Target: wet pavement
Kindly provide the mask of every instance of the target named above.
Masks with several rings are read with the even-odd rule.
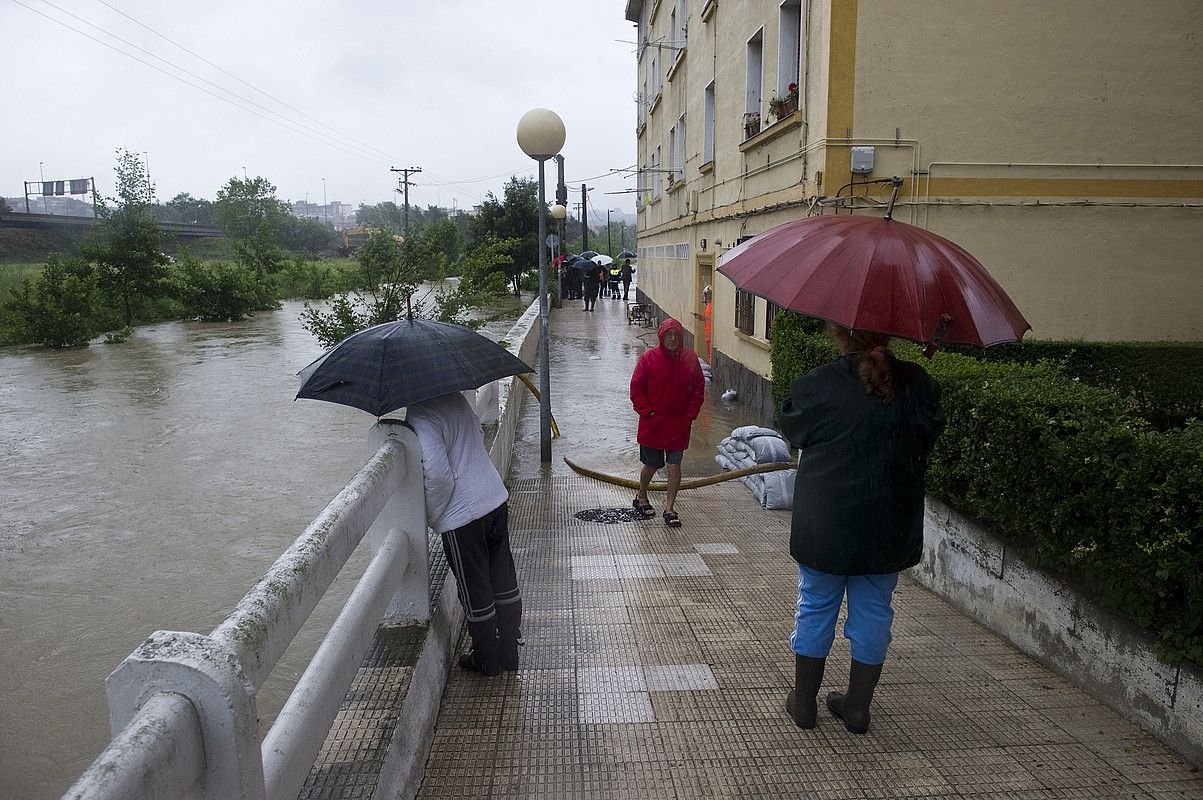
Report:
[[[682,492],[677,503],[684,527],[670,531],[659,519],[634,521],[626,514],[633,492],[574,474],[561,460],[564,455],[589,468],[627,478],[637,476],[637,448],[627,386],[635,361],[655,332],[627,325],[622,301],[600,300],[592,315],[569,303],[551,315],[552,405],[561,432],[548,469],[539,464],[538,403],[526,402],[510,473],[512,542],[524,594],[522,669],[490,679],[455,670],[448,681],[420,796],[424,798],[888,798],[1203,798],[1203,777],[1156,740],[904,576],[899,588],[893,646],[874,703],[870,734],[856,737],[822,709],[817,730],[797,730],[781,708],[794,674],[789,642],[797,571],[788,554],[789,512],[763,510],[743,485],[733,481]],[[756,422],[740,405],[726,406],[713,383],[683,466],[685,478],[716,473],[714,445],[736,425]],[[846,641],[837,638],[821,693],[844,688],[849,660]]]

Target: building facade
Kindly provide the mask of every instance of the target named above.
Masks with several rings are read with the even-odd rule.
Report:
[[[741,240],[793,219],[816,213],[880,213],[895,175],[903,181],[894,217],[946,236],[976,255],[1025,313],[1037,339],[1203,340],[1203,46],[1203,4],[1190,0],[995,3],[988,0],[627,0],[626,17],[638,26],[639,289],[645,299],[684,323],[700,345],[703,286],[714,286],[712,365],[717,382],[768,408],[766,380],[770,374],[768,328],[773,310],[714,272],[718,256]]]

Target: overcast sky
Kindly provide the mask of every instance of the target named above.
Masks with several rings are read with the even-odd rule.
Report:
[[[24,180],[39,180],[39,163],[47,181],[95,176],[101,194],[112,195],[116,148],[145,153],[160,202],[184,192],[211,200],[231,176],[262,175],[277,186],[280,199],[321,202],[324,196],[350,204],[400,200],[392,167],[422,167],[410,191],[410,204],[472,207],[513,173],[534,177],[536,165],[516,146],[515,124],[529,108],[548,107],[562,116],[568,133],[563,153],[569,185],[590,184],[590,209],[634,211],[634,194],[606,194],[635,188],[634,173],[610,174],[635,165],[635,28],[624,19],[624,0],[210,0],[204,4],[151,0],[0,0],[0,69],[3,75],[4,120],[0,128],[0,196],[22,196]],[[555,162],[548,162],[548,199],[554,198]]]

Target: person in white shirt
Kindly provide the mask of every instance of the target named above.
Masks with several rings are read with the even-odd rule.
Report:
[[[450,568],[457,579],[458,596],[464,610],[473,647],[459,659],[460,667],[489,676],[518,669],[518,644],[521,615],[521,595],[509,542],[507,490],[486,450],[480,421],[463,395],[455,392],[408,406],[406,419],[416,433],[422,449],[426,513],[429,527],[440,534]]]

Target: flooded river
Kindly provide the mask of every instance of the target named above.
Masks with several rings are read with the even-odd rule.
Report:
[[[289,302],[283,309],[231,324],[175,322],[139,328],[126,343],[57,351],[38,347],[0,348],[0,765],[0,798],[18,800],[56,799],[110,740],[103,679],[149,634],[158,628],[208,633],[367,460],[366,435],[375,417],[351,408],[310,400],[294,401],[297,371],[323,350],[299,324],[300,302]],[[266,726],[278,709],[367,561],[365,545],[264,688],[259,707]],[[489,324],[486,334],[501,339],[514,320]]]

